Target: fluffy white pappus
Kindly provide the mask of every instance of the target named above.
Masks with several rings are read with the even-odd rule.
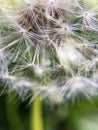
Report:
[[[64,101],[64,99],[61,89],[63,87],[61,87],[55,84],[57,83],[54,81],[53,82],[48,84],[48,85],[41,87],[39,87],[39,90],[41,91],[36,90],[40,93],[37,93],[40,95],[41,99],[46,99],[44,100],[48,99],[48,101],[54,104],[54,103],[58,104]]]
[[[1,93],[2,94],[3,94],[5,89],[8,89],[9,92],[14,91],[16,91],[21,99],[24,100],[28,98],[30,98],[28,97],[32,95],[30,95],[30,91],[33,92],[31,91],[35,91],[33,90],[36,85],[33,85],[35,84],[31,82],[31,81],[24,77],[15,76],[7,74],[6,74],[1,75],[0,73],[0,81],[1,79],[3,84],[4,82],[4,87]]]
[[[66,98],[72,100],[73,103],[77,97],[78,99],[79,95],[85,98],[89,99],[93,96],[96,96],[97,95],[98,87],[97,82],[95,82],[91,79],[86,77],[78,76],[74,77],[73,77],[68,80],[62,88],[62,94],[65,95]]]
[[[71,37],[75,37],[79,39],[82,39],[81,35],[79,35],[76,31],[80,29],[78,28],[82,26],[81,25],[76,23],[77,24],[71,24],[66,22],[66,23],[61,21],[62,22],[58,23],[59,21],[57,21],[57,23],[59,27],[51,29],[53,30],[54,33],[55,31],[55,35],[61,35],[61,37],[64,41],[65,38],[68,39]]]
[[[50,102],[58,104],[64,101],[64,98],[61,91],[61,88],[57,88],[57,86],[53,87],[49,86],[51,87],[47,89],[45,95],[44,94],[43,98],[47,98]]]
[[[63,17],[63,13],[67,11],[67,9],[68,11],[70,6],[68,6],[68,3],[64,0],[65,1],[59,0],[45,0],[44,4],[43,5],[45,8],[45,13],[46,17],[50,20],[55,21],[60,17]]]
[[[96,71],[93,75],[92,77],[93,81],[97,83],[98,85],[98,71]]]
[[[18,87],[24,86],[29,87],[34,86],[26,79],[28,78],[26,78],[21,77],[20,79],[20,77],[7,74],[3,74],[5,75],[0,75],[1,78],[2,76],[2,80],[6,80],[4,81],[8,80],[9,83],[14,84],[10,86],[12,86],[15,85],[13,86],[17,89],[18,88],[14,86],[20,86]],[[27,81],[28,81],[28,82],[27,83]]]
[[[8,74],[8,65],[5,54],[2,52],[0,52],[0,75]]]
[[[66,59],[67,55],[66,57],[65,50],[65,48],[61,47],[57,47],[56,50],[57,56],[59,60],[61,65],[65,66],[65,69],[67,66],[67,70],[69,68],[69,64],[67,60]]]
[[[98,7],[93,7],[90,9],[84,9],[86,8],[79,9],[81,10],[77,12],[77,17],[81,19],[79,20],[83,22],[81,24],[83,29],[86,28],[87,29],[91,29],[95,31],[98,31]]]
[[[85,73],[89,74],[90,76],[90,73],[96,73],[98,64],[98,55],[97,57],[93,57],[92,60],[87,60],[81,64],[85,67]]]
[[[17,61],[15,60],[19,57],[20,53],[24,53],[22,52],[27,53],[25,52],[29,51],[30,47],[31,49],[33,45],[34,47],[33,41],[32,43],[31,38],[35,39],[35,40],[37,39],[35,35],[36,34],[33,34],[29,32],[27,32],[29,31],[25,29],[20,26],[20,25],[15,24],[13,27],[12,25],[12,30],[13,29],[15,30],[10,31],[11,28],[9,28],[10,29],[5,32],[8,33],[4,35],[6,36],[1,36],[0,52],[5,51],[3,52],[12,54],[9,56],[14,58],[13,61]],[[16,27],[14,26],[16,25]],[[4,31],[3,33],[5,33]]]
[[[80,45],[82,44],[77,41],[74,41],[74,39],[70,39],[67,41],[65,41],[63,45],[59,47],[56,47],[56,50],[57,56],[61,65],[65,68],[65,70],[70,72],[71,66],[76,66],[77,67],[81,65],[83,61],[85,61],[86,60],[84,54],[83,54],[77,49],[77,45],[81,44]]]
[[[19,80],[19,76],[12,84],[13,87],[14,85],[14,89],[12,86],[12,90],[16,90],[17,91],[19,96],[22,100],[22,101],[27,99],[31,97],[32,97],[32,91],[34,91],[36,84],[32,83],[29,79],[28,81],[27,78],[20,78]]]

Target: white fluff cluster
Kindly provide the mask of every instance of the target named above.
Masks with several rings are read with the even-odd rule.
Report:
[[[80,0],[27,0],[21,0],[21,2],[17,4],[0,4],[0,82],[4,83],[5,85],[4,89],[9,87],[9,90],[16,90],[23,99],[32,95],[34,99],[34,97],[40,95],[44,98],[47,98],[53,102],[61,102],[65,100],[69,100],[74,101],[81,96],[88,99],[98,94],[98,6],[94,7],[86,1]]]

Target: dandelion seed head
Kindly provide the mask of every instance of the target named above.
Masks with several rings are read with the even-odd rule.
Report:
[[[8,6],[0,5],[0,67],[0,80],[11,90],[16,90],[20,97],[23,97],[23,100],[28,96],[31,91],[33,100],[37,96],[41,95],[44,99],[48,98],[52,103],[54,102],[59,103],[65,100],[69,99],[73,101],[81,95],[89,100],[93,96],[97,94],[98,86],[98,49],[97,45],[98,41],[98,7],[94,7],[90,5],[83,0],[82,1],[78,0],[31,0],[21,0],[20,5],[15,2],[13,5]]]

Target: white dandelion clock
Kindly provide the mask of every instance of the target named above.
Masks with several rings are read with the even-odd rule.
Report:
[[[20,0],[20,3],[15,2],[11,5],[11,1],[8,5],[0,4],[0,81],[4,88],[10,91],[14,90],[18,93],[19,97],[24,100],[28,98],[32,100],[37,96],[41,96],[42,99],[47,99],[53,103],[60,103],[69,100],[74,101],[80,97],[80,96],[84,98],[89,99],[94,96],[98,95],[98,33],[98,6],[94,7],[89,4],[89,2],[86,3],[84,0],[42,0]]]

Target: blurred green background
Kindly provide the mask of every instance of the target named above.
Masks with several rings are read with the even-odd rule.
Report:
[[[96,99],[91,100],[93,101],[82,101],[74,103],[67,103],[65,102],[61,104],[51,104],[50,102],[42,101],[42,118],[43,126],[44,130],[98,130],[98,103],[97,96]],[[33,103],[29,105],[29,99],[23,102],[18,98],[17,97],[15,93],[10,95],[7,94],[3,94],[0,98],[0,130],[28,130],[32,129],[30,127],[31,122],[30,118],[31,112],[31,107]],[[37,124],[38,126],[40,125],[38,124]]]

